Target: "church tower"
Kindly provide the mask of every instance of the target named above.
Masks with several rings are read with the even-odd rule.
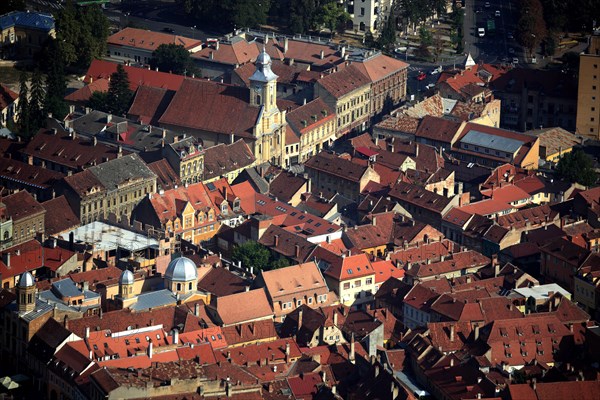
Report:
[[[285,148],[285,132],[286,128],[285,111],[280,111],[277,106],[277,81],[278,77],[271,69],[272,62],[270,57],[267,53],[264,45],[262,51],[255,62],[256,70],[250,78],[250,105],[256,107],[261,107],[259,118],[255,126],[254,132],[255,138],[253,151],[258,163],[269,162],[275,165],[282,165],[283,159],[283,152]]]
[[[23,313],[30,312],[34,310],[36,305],[36,288],[35,281],[32,274],[26,270],[25,272],[21,274],[19,281],[16,288],[18,311]]]
[[[251,91],[250,100],[252,105],[257,106],[263,106],[265,113],[269,114],[276,110],[278,111],[276,103],[277,93],[276,94],[278,76],[272,72],[271,68],[272,62],[270,57],[267,53],[264,45],[262,50],[255,63],[256,69],[252,76],[249,78]]]

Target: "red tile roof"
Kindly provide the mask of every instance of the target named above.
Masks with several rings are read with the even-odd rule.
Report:
[[[388,76],[400,71],[408,68],[409,64],[392,57],[387,56],[381,53],[377,53],[376,55],[367,59],[361,63],[367,75],[373,83],[381,80]]]
[[[366,253],[362,253],[354,255],[346,256],[337,256],[323,259],[331,265],[323,273],[339,281],[372,275],[376,274]]]
[[[204,150],[204,180],[207,180],[224,176],[231,172],[248,167],[257,160],[248,145],[244,140],[240,139],[230,144],[219,144],[210,147]]]
[[[42,267],[43,266],[42,251],[42,246],[37,240],[32,240],[2,251],[5,254],[10,254],[10,259],[7,265],[4,261],[0,261],[0,276],[4,279],[18,276],[27,271],[32,271]]]
[[[166,109],[175,94],[175,91],[164,88],[153,87],[149,86],[139,86],[134,97],[133,102],[127,113],[128,117],[141,124],[146,124],[157,125],[160,118]]]
[[[29,156],[69,168],[76,171],[114,159],[118,158],[118,149],[101,143],[94,144],[91,139],[77,137],[64,130],[59,128],[55,133],[49,129],[43,129],[39,131],[22,151],[24,155]],[[123,149],[122,156],[131,153]]]
[[[108,37],[107,41],[107,45],[129,47],[142,50],[153,51],[163,44],[171,44],[180,45],[189,51],[203,43],[199,40],[170,34],[128,27]]]
[[[298,376],[292,377],[288,377],[287,380],[289,386],[294,396],[299,399],[307,398],[312,398],[318,393],[319,389],[323,382],[320,374],[315,372],[310,373],[305,373]]]
[[[130,84],[130,88],[133,92],[140,86],[149,86],[174,90],[178,90],[184,80],[184,76],[129,66],[124,66],[125,71],[127,72]],[[112,73],[116,72],[118,64],[113,62],[101,60],[93,60],[84,78],[84,82],[89,84],[99,79],[104,79],[108,80]]]
[[[375,278],[375,284],[381,284],[391,278],[402,279],[404,275],[404,270],[396,267],[392,262],[383,260],[372,262],[372,266],[376,273]]]
[[[573,381],[551,382],[544,382],[536,383],[534,387],[529,384],[509,384],[508,389],[509,395],[511,400],[593,400],[600,398],[600,381],[597,380],[593,381]]]
[[[365,165],[360,165],[344,158],[325,152],[321,152],[305,162],[305,167],[317,170],[337,177],[356,182],[359,182],[369,167]]]
[[[315,129],[329,121],[335,119],[335,111],[330,108],[321,98],[317,98],[291,111],[286,114],[286,120],[295,131],[301,134]]]
[[[272,319],[273,311],[267,297],[265,290],[261,288],[220,297],[216,301],[216,310],[224,325],[231,325],[253,320],[266,319]],[[240,307],[240,304],[244,304],[246,307]]]
[[[28,192],[24,190],[2,198],[2,203],[6,204],[6,214],[11,217],[14,223],[46,212],[43,206],[34,199],[34,197]]]
[[[362,87],[365,87],[371,83],[370,79],[364,74],[358,64],[351,64],[351,65],[336,72],[330,74],[317,81],[326,91],[336,98],[340,98]]]
[[[210,209],[214,209],[216,216],[217,212],[216,208],[213,204],[203,183],[196,183],[187,187],[181,186],[176,189],[167,190],[162,194],[156,194],[149,198],[149,202],[154,210],[156,216],[162,224],[177,217],[181,218],[181,214],[188,202],[194,210],[198,212],[201,211],[207,213]]]
[[[48,235],[53,235],[68,231],[77,227],[80,226],[80,220],[75,214],[67,201],[65,196],[60,196],[40,204],[46,211],[44,224],[45,228],[45,233]]]
[[[236,40],[230,43],[226,42],[219,42],[218,45],[215,44],[204,47],[200,50],[192,54],[191,57],[195,59],[217,63],[229,64],[234,66],[248,64],[254,66],[250,63],[254,62],[260,53],[260,50],[256,42],[248,42],[245,40]]]
[[[176,186],[183,186],[178,175],[175,172],[165,157],[160,160],[147,164],[149,169],[157,176],[157,186],[161,189],[166,191],[172,189]]]
[[[249,89],[201,80],[194,80],[186,78],[159,121],[162,124],[226,134],[244,135],[249,138],[253,138],[253,130],[261,108],[251,106],[249,100]],[[195,112],[189,112],[189,104],[201,103],[202,107],[195,108]],[[237,118],[230,118],[234,114]]]
[[[91,82],[83,87],[65,96],[65,100],[69,102],[87,103],[95,91],[96,92],[108,92],[109,86],[109,80],[104,78],[100,78]]]

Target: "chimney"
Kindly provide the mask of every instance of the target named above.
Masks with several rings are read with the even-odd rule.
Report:
[[[323,60],[324,58],[324,50],[321,50],[320,53],[320,59]]]
[[[376,378],[379,374],[379,365],[375,365],[374,372],[374,377]]]
[[[195,308],[194,315],[197,317],[201,316],[200,315],[200,304],[198,303],[195,304]]]
[[[303,320],[303,311],[301,308],[298,313],[298,332],[301,329]]]
[[[334,308],[333,315],[333,325],[336,326],[338,325],[338,314]]]
[[[378,224],[376,222],[377,220],[376,216],[373,216],[372,219],[372,225],[375,226]]]
[[[479,339],[480,328],[477,324],[474,328],[474,339],[475,341]]]
[[[153,345],[152,340],[150,340],[148,346],[148,358],[151,359],[152,359],[153,355]]]
[[[344,46],[342,46],[340,50],[340,54],[341,58],[344,58],[345,56],[346,51],[346,47]]]
[[[235,141],[235,136],[232,132],[230,135],[230,144],[233,144]]]
[[[172,335],[172,344],[178,344],[179,342],[179,333],[177,329],[174,329]]]
[[[326,383],[327,379],[326,378],[326,373],[325,371],[321,371],[321,376],[323,383],[327,384]]]
[[[97,144],[97,139],[95,135],[92,139],[92,145],[95,147]]]
[[[274,244],[275,248],[277,248],[279,244],[279,235],[274,235]]]
[[[284,44],[283,53],[286,54],[288,50],[289,42],[288,38],[286,38],[288,37],[284,38]]]
[[[290,341],[286,342],[285,351],[286,360],[290,355],[290,346],[289,342]]]
[[[296,244],[295,247],[295,257],[298,258],[299,258],[300,252],[300,245]]]
[[[452,325],[450,327],[450,341],[453,342],[454,342],[455,336],[455,327],[456,326]]]
[[[112,114],[107,114],[106,117],[106,122],[107,124],[111,123],[112,119]]]
[[[350,346],[349,361],[354,364],[355,362],[355,342],[354,333],[352,333],[351,336]]]
[[[85,338],[88,339],[90,335],[90,328],[89,326],[85,328]]]
[[[65,315],[63,320],[63,324],[64,328],[68,330],[69,328],[68,319],[68,315]]]
[[[214,55],[212,51],[209,53],[209,59],[212,60],[214,59]]]

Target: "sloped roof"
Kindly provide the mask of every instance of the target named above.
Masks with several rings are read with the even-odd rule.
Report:
[[[135,91],[140,86],[148,86],[173,90],[178,90],[184,80],[184,76],[130,66],[124,66],[128,76],[130,85],[130,90]],[[118,63],[96,59],[92,61],[84,78],[84,82],[88,84],[95,82],[96,80],[103,79],[107,80],[117,69]]]
[[[336,256],[329,260],[327,260],[330,265],[323,273],[339,281],[361,277],[375,274],[375,272],[368,257],[364,252],[356,255],[344,256]]]
[[[272,299],[282,296],[286,296],[291,294],[319,288],[327,288],[327,285],[317,266],[313,261],[305,263],[278,269],[269,271],[263,271],[262,276],[266,287]]]
[[[260,108],[251,106],[249,101],[250,89],[201,80],[194,80],[186,78],[177,92],[158,123],[181,127],[220,133],[242,135],[252,137],[253,130],[259,115]],[[237,118],[230,118],[233,114]],[[196,107],[199,103],[202,107]]]
[[[316,128],[328,121],[335,119],[335,113],[321,98],[317,98],[291,111],[286,114],[286,120],[296,132],[301,133],[307,132]],[[306,128],[304,125],[306,122]]]
[[[326,152],[322,152],[305,161],[305,167],[315,169],[348,180],[359,182],[369,167],[365,165],[360,165],[351,161]]]
[[[367,59],[362,62],[365,72],[372,82],[376,82],[401,70],[408,68],[409,64],[392,57],[387,56],[381,53],[377,53],[376,55]]]
[[[14,222],[17,222],[30,217],[41,213],[45,213],[45,209],[34,198],[29,192],[24,190],[2,198],[2,203],[6,204],[6,213],[12,218]]]
[[[256,319],[265,319],[273,316],[273,312],[264,289],[261,288],[220,297],[216,300],[216,309],[224,325],[230,325]],[[245,307],[239,307],[242,303]]]
[[[164,223],[168,220],[172,220],[177,217],[181,217],[181,213],[184,206],[188,203],[196,210],[205,212],[214,207],[210,199],[203,183],[196,183],[187,187],[181,186],[176,189],[167,190],[162,194],[155,194],[149,200],[159,220]]]
[[[342,97],[354,91],[371,83],[369,77],[364,75],[359,66],[361,64],[351,64],[351,65],[336,72],[328,75],[320,79],[318,82],[326,91],[336,98]]]
[[[240,139],[231,144],[219,144],[210,147],[204,150],[204,179],[206,180],[225,175],[230,172],[247,167],[255,162],[256,158],[244,140]]]
[[[183,46],[186,50],[190,50],[202,44],[200,40],[169,34],[134,28],[130,27],[126,27],[126,28],[108,37],[107,42],[109,45],[129,47],[149,51],[153,51],[163,44],[173,44]]]
[[[83,87],[65,96],[65,100],[69,102],[73,102],[86,103],[90,99],[94,92],[108,92],[109,86],[109,80],[104,78],[100,78],[91,82]]]
[[[148,86],[140,86],[136,91],[133,102],[127,113],[130,118],[136,118],[138,123],[146,124],[157,125],[160,118],[170,103],[175,93],[175,91],[164,88],[160,88]]]

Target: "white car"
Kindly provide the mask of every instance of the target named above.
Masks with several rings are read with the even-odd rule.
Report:
[[[485,8],[489,8],[490,7],[490,3],[489,2],[485,2]]]
[[[435,86],[435,84],[433,83],[429,83],[431,84],[426,85],[426,89],[429,90],[434,88]]]
[[[513,57],[512,62],[512,63],[516,65],[517,64],[519,63],[519,59],[517,57]]]
[[[480,37],[484,37],[485,35],[485,29],[483,28],[478,28],[477,33],[478,31],[478,36]]]
[[[430,75],[436,75],[442,72],[442,66],[438,67],[434,69],[430,72]]]
[[[495,12],[495,17],[501,17],[501,11],[497,10]]]

